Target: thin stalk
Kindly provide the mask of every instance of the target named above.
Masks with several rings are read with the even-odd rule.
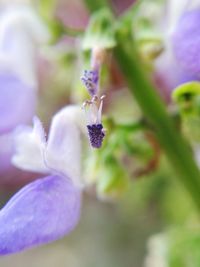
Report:
[[[119,29],[116,38],[117,38],[117,45],[114,50],[114,54],[127,81],[131,92],[133,94],[145,116],[153,127],[156,137],[167,156],[179,179],[190,193],[191,197],[194,201],[199,209],[200,211],[200,172],[195,162],[191,151],[187,143],[182,136],[177,130],[172,120],[167,112],[164,104],[156,91],[156,90],[147,77],[136,51],[131,35],[129,35],[130,29],[122,29],[122,35]],[[84,0],[88,8],[92,12],[96,10],[92,3],[94,1],[88,0]],[[106,0],[98,1],[99,7],[106,6]],[[129,15],[128,20],[131,19]]]
[[[149,120],[154,127],[154,131],[157,138],[165,152],[179,179],[185,186],[190,193],[190,194],[200,210],[200,173],[198,168],[194,161],[190,148],[181,135],[177,130],[174,125],[165,108],[164,104],[158,95],[156,90],[147,78],[137,56],[127,52],[123,41],[119,40],[118,45],[115,49],[115,56],[127,80],[130,90],[138,102],[144,114]]]

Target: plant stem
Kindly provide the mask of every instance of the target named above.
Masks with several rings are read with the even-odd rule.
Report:
[[[190,148],[181,135],[177,130],[174,125],[165,108],[164,104],[156,92],[156,90],[147,78],[145,73],[140,65],[138,57],[132,53],[132,55],[128,52],[124,44],[124,40],[118,40],[118,45],[115,49],[115,55],[122,70],[127,80],[129,87],[139,104],[144,114],[149,120],[154,127],[154,131],[157,138],[165,152],[170,162],[177,174],[177,176],[189,191],[189,192],[200,210],[200,172],[194,161]]]
[[[188,145],[182,136],[177,130],[173,122],[167,112],[164,104],[156,91],[156,90],[147,77],[136,51],[132,37],[130,34],[130,29],[123,27],[122,23],[116,34],[117,41],[117,45],[114,51],[115,56],[124,75],[128,83],[131,92],[139,104],[145,116],[149,121],[149,123],[153,126],[155,134],[161,146],[164,150],[179,179],[190,193],[190,194],[200,211],[200,172],[195,162],[191,151]],[[91,0],[84,0],[90,11],[94,11],[95,10],[94,6],[90,6]],[[105,8],[105,0],[103,0],[103,5]],[[127,27],[127,24],[123,25]]]

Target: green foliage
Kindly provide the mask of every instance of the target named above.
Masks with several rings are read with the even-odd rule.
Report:
[[[90,22],[88,26],[84,36],[82,46],[83,44],[83,49],[87,50],[90,49],[97,47],[108,49],[113,48],[116,44],[114,30],[113,26],[114,22],[114,19],[111,12],[107,9],[106,8],[98,11],[94,13],[91,17]]]
[[[199,267],[200,265],[200,231],[199,227],[190,227],[186,228],[178,228],[173,230],[169,232],[168,241],[169,246],[168,253],[169,267]]]
[[[125,170],[115,158],[115,157],[111,156],[103,160],[103,168],[101,168],[99,174],[99,178],[97,181],[97,191],[99,196],[102,197],[118,197],[124,192],[127,187],[128,183],[128,179],[127,179]]]

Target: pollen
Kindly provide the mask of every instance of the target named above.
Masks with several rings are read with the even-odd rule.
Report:
[[[100,148],[102,145],[103,140],[105,136],[104,130],[102,124],[94,124],[92,125],[87,125],[88,133],[91,145],[94,148]]]

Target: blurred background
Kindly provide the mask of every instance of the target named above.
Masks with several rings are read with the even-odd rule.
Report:
[[[149,131],[143,129],[144,117],[136,101],[131,94],[114,56],[111,48],[107,52],[106,58],[101,71],[101,94],[106,94],[103,111],[103,121],[108,131],[104,145],[100,151],[93,151],[89,146],[88,140],[84,137],[83,176],[90,182],[84,193],[80,223],[73,232],[59,241],[10,256],[0,257],[0,267],[16,266],[43,267],[101,267],[200,267],[200,243],[199,220],[197,211],[188,193],[176,179],[176,175],[156,139]],[[87,41],[89,29],[90,13],[84,1],[80,0],[11,0],[0,0],[0,173],[0,202],[2,207],[14,193],[24,185],[40,177],[40,173],[32,173],[20,170],[12,165],[11,158],[15,150],[12,137],[17,125],[30,125],[35,114],[39,115],[47,133],[53,115],[64,106],[71,104],[81,105],[88,98],[88,94],[80,80],[83,70],[89,68],[90,60],[90,52],[83,49],[83,43]],[[179,1],[157,0],[143,0],[141,6],[133,12],[133,23],[132,28],[143,68],[147,71],[149,78],[154,85],[173,118],[180,123],[177,105],[170,98],[175,87],[187,81],[199,81],[199,62],[195,53],[192,55],[198,63],[191,62],[184,54],[184,46],[175,47],[179,41],[187,47],[187,40],[193,40],[194,47],[200,48],[200,44],[195,35],[186,37],[184,25],[178,23],[180,17],[192,10],[199,11],[200,1],[195,1],[189,6],[189,1]],[[119,18],[131,10],[140,1],[128,0],[110,0],[109,3],[115,15]],[[197,164],[199,152],[198,143],[192,133],[200,134],[200,125],[185,132],[192,148],[195,139],[195,150]],[[124,125],[138,128],[129,131]],[[196,17],[200,24],[200,11]],[[195,30],[196,35],[200,35],[199,30]],[[182,39],[181,32],[186,38]],[[182,54],[178,52],[181,47]],[[103,160],[108,157],[108,161]]]

